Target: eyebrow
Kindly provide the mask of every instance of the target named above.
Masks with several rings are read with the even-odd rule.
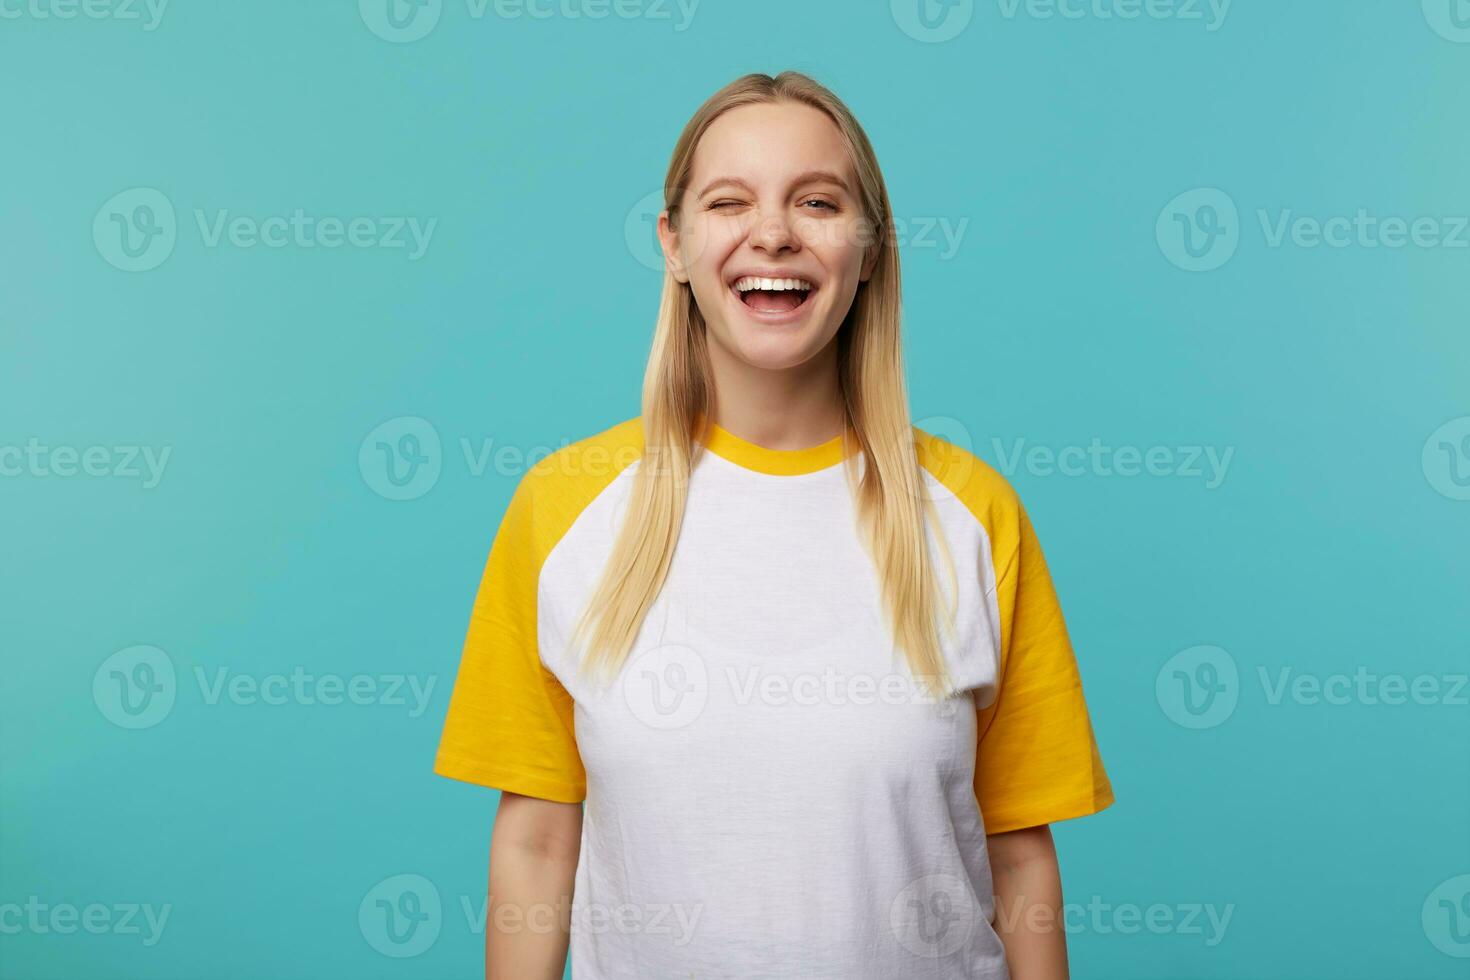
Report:
[[[793,186],[822,182],[834,184],[847,193],[851,191],[846,181],[840,176],[829,171],[819,170],[810,170],[797,175],[791,182]],[[737,186],[753,193],[753,188],[745,181],[739,178],[727,176],[712,178],[696,196],[702,197],[715,187],[726,184]]]

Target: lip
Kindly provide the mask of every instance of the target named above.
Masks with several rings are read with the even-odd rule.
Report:
[[[745,269],[734,272],[727,281],[727,290],[733,301],[745,316],[757,322],[772,325],[781,325],[795,322],[805,317],[821,287],[820,283],[808,274],[792,269],[778,268],[770,270],[759,270]],[[801,279],[813,285],[805,300],[793,310],[781,312],[772,312],[755,310],[744,303],[734,284],[746,276],[777,279],[782,278]]]

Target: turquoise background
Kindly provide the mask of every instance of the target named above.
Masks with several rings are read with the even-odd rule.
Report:
[[[449,0],[425,8],[400,42],[375,2],[170,3],[154,26],[119,16],[58,18],[58,0],[7,0],[0,23],[5,148],[0,162],[0,462],[0,588],[6,672],[0,703],[0,970],[3,978],[438,978],[479,976],[483,940],[462,909],[482,901],[495,794],[429,772],[479,571],[526,452],[557,447],[634,414],[658,293],[645,207],[684,121],[710,92],[745,70],[805,69],[849,101],[875,143],[897,212],[912,228],[963,229],[953,250],[920,234],[903,244],[908,365],[915,419],[1001,466],[1013,447],[1207,447],[1234,454],[1218,486],[1189,473],[1181,453],[1156,476],[1091,464],[1068,476],[1038,459],[1006,470],[1033,514],[1064,601],[1117,805],[1055,829],[1069,903],[1130,908],[1176,924],[1155,930],[1085,911],[1068,935],[1074,978],[1465,978],[1470,938],[1470,708],[1447,694],[1470,667],[1465,611],[1470,588],[1470,248],[1272,245],[1257,215],[1433,217],[1446,237],[1469,211],[1470,4],[1330,0],[1236,1],[1222,20],[1098,17],[1127,0],[1072,0],[1073,19],[1000,0],[927,8],[928,29],[913,5],[702,1],[686,24],[675,5],[626,0],[637,17],[576,18],[586,0],[512,17]],[[422,257],[405,248],[209,245],[193,217],[291,215],[437,221]],[[426,706],[210,698],[195,674],[258,681],[295,672],[433,683]],[[170,907],[162,937],[15,927],[29,897],[48,904]],[[1356,692],[1339,705],[1271,695],[1281,671],[1324,679],[1361,670],[1439,686],[1430,703],[1386,704]],[[131,272],[115,224],[158,195],[175,211],[173,251],[159,235]],[[140,662],[175,700],[139,719],[118,698],[117,676],[146,681]],[[415,932],[390,934],[376,903],[409,884],[428,916]],[[416,480],[397,488],[375,445],[419,434]],[[116,446],[170,451],[157,485],[131,475]],[[1223,936],[1180,926],[1193,905],[1231,914]],[[1187,272],[1186,224],[1217,269]],[[93,475],[64,473],[91,446]]]

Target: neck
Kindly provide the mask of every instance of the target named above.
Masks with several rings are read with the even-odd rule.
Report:
[[[800,365],[783,369],[764,369],[748,364],[712,342],[709,352],[714,380],[708,417],[721,428],[750,442],[773,449],[800,449],[819,445],[842,433],[846,418],[838,373],[836,337],[821,352]]]

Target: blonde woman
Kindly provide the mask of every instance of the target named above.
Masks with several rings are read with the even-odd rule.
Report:
[[[436,760],[436,773],[501,790],[490,850],[487,974],[493,980],[560,978],[569,949],[575,979],[768,978],[1056,980],[1068,976],[1059,877],[1049,823],[1096,812],[1112,802],[1060,608],[1034,531],[1012,488],[980,459],[910,423],[901,354],[899,264],[887,191],[869,140],[843,102],[806,75],[745,75],[716,93],[691,118],[673,152],[658,229],[667,269],[639,415],[566,447],[529,470],[516,488],[488,556]]]

